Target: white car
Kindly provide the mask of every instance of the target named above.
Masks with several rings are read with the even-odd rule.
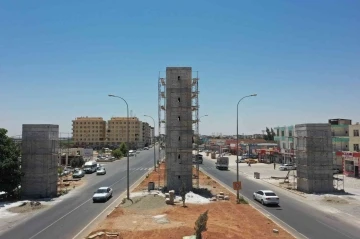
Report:
[[[253,199],[258,201],[260,202],[264,205],[272,204],[279,205],[279,198],[273,191],[267,190],[259,190],[261,191],[254,192],[253,195]]]
[[[279,169],[280,171],[295,170],[296,170],[296,166],[292,164],[284,164],[280,166]]]
[[[94,193],[93,198],[93,202],[103,201],[105,202],[110,198],[112,197],[113,190],[109,187],[101,187],[95,192]]]
[[[104,167],[99,167],[96,172],[97,175],[105,175],[106,173],[106,171]]]

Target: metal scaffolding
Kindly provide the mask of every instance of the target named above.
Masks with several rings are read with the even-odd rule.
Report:
[[[192,115],[193,123],[194,141],[196,148],[196,154],[199,154],[199,145],[200,141],[199,128],[199,82],[198,71],[196,71],[196,78],[192,78],[192,97],[191,95],[192,101]],[[196,178],[195,176],[196,182],[196,187],[199,188],[199,165],[197,162],[196,167]]]

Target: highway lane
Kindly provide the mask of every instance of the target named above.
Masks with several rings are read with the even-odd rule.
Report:
[[[43,239],[54,238],[65,239],[72,238],[94,218],[100,213],[114,200],[122,193],[126,190],[126,159],[106,164],[107,174],[103,176],[97,176],[94,174],[86,175],[87,179],[86,185],[73,195],[66,198],[62,201],[39,213],[6,232],[0,236],[1,239],[7,239],[11,238],[22,239]],[[153,150],[149,150],[143,151],[135,157],[130,157],[130,185],[146,173],[148,168],[153,167]],[[98,188],[102,186],[109,186],[111,185],[114,191],[112,199],[105,203],[93,203],[92,198],[93,192]]]
[[[325,238],[328,239],[353,238],[353,239],[360,238],[360,228],[356,227],[345,222],[340,221],[332,216],[314,208],[300,201],[296,200],[287,194],[290,192],[285,192],[280,189],[278,190],[274,190],[280,198],[280,207],[267,206],[263,206],[260,204],[255,203],[256,207],[260,207],[266,211],[266,214],[270,214],[270,218],[274,216],[284,222],[303,235],[308,238],[321,239]],[[215,167],[214,160],[204,159],[203,165],[201,165],[201,169],[208,174],[219,180],[223,183],[232,188],[232,184],[236,179],[236,173],[232,171],[224,171],[216,170]],[[249,179],[240,174],[239,178],[242,183],[243,188],[240,192],[246,197],[253,201],[252,193],[256,191],[269,188],[267,186]]]

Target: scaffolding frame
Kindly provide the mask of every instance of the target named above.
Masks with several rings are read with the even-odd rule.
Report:
[[[296,129],[296,136],[293,136],[294,150],[296,156],[297,172],[296,178],[297,180],[296,185],[299,186],[299,179],[308,180],[309,187],[313,188],[318,187],[320,186],[316,184],[321,184],[320,188],[327,188],[330,184],[330,180],[333,183],[334,178],[332,172],[333,172],[332,143],[331,131],[320,129],[306,128],[304,129]],[[308,166],[312,166],[309,169]],[[331,160],[328,159],[330,156]]]
[[[192,117],[193,127],[192,127],[194,134],[194,138],[196,149],[196,155],[197,153],[196,158],[199,153],[199,143],[200,139],[199,126],[199,92],[199,78],[198,71],[193,72],[196,73],[196,77],[192,79],[192,90],[191,94],[192,102]],[[196,178],[195,176],[196,182],[196,187],[199,188],[199,165],[197,162],[196,167]]]

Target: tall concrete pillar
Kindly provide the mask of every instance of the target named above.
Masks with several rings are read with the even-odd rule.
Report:
[[[192,124],[191,91],[192,75],[192,67],[167,67],[166,70],[166,180],[165,178],[167,189],[179,192],[183,182],[187,190],[192,190],[192,139],[193,135]]]
[[[39,124],[24,124],[22,132],[22,160],[21,169],[24,174],[21,185],[21,190],[22,196],[32,198],[42,198],[53,197],[57,195],[58,167],[59,137],[59,125]]]
[[[330,124],[301,124],[299,125],[295,125],[295,129],[297,137],[296,157],[297,169],[297,190],[308,193],[325,193],[334,191],[333,182],[333,148]]]

